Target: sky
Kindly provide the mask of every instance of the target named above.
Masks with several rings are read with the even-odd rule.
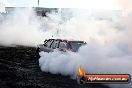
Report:
[[[52,8],[79,8],[84,9],[99,10],[97,9],[106,10],[120,10],[122,11],[124,15],[128,15],[128,13],[132,12],[132,0],[39,0],[40,4],[39,3],[39,7]],[[1,8],[6,6],[7,7],[38,7],[38,0],[0,0],[0,10],[4,8]]]
[[[115,10],[119,9],[119,5],[118,7],[116,0],[39,0],[40,4],[39,6],[41,7],[56,8],[61,8],[59,7],[63,8],[61,7],[66,8],[81,8],[96,9],[106,9]],[[7,0],[10,5],[10,6],[17,7],[37,7],[38,5],[38,0]]]

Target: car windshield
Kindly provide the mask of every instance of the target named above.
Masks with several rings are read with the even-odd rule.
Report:
[[[73,51],[78,51],[78,50],[82,45],[86,44],[86,43],[78,41],[72,41],[71,44]]]

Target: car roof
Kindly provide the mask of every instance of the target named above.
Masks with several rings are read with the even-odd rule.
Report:
[[[72,40],[60,39],[45,39],[48,40],[58,40],[67,42],[71,42],[78,43],[76,42],[83,43],[85,42],[83,41]]]

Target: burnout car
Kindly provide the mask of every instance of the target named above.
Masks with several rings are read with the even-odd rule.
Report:
[[[82,41],[73,41],[58,39],[47,39],[49,40],[45,40],[44,43],[45,44],[41,44],[37,46],[37,52],[42,52],[40,51],[49,52],[53,52],[55,48],[56,49],[57,49],[61,51],[65,51],[64,52],[68,50],[75,52],[77,52],[81,46],[86,44],[86,42]]]

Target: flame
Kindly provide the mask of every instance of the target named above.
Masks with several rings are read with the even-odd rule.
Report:
[[[86,73],[84,69],[80,66],[78,69],[79,75],[81,76],[85,76]]]

